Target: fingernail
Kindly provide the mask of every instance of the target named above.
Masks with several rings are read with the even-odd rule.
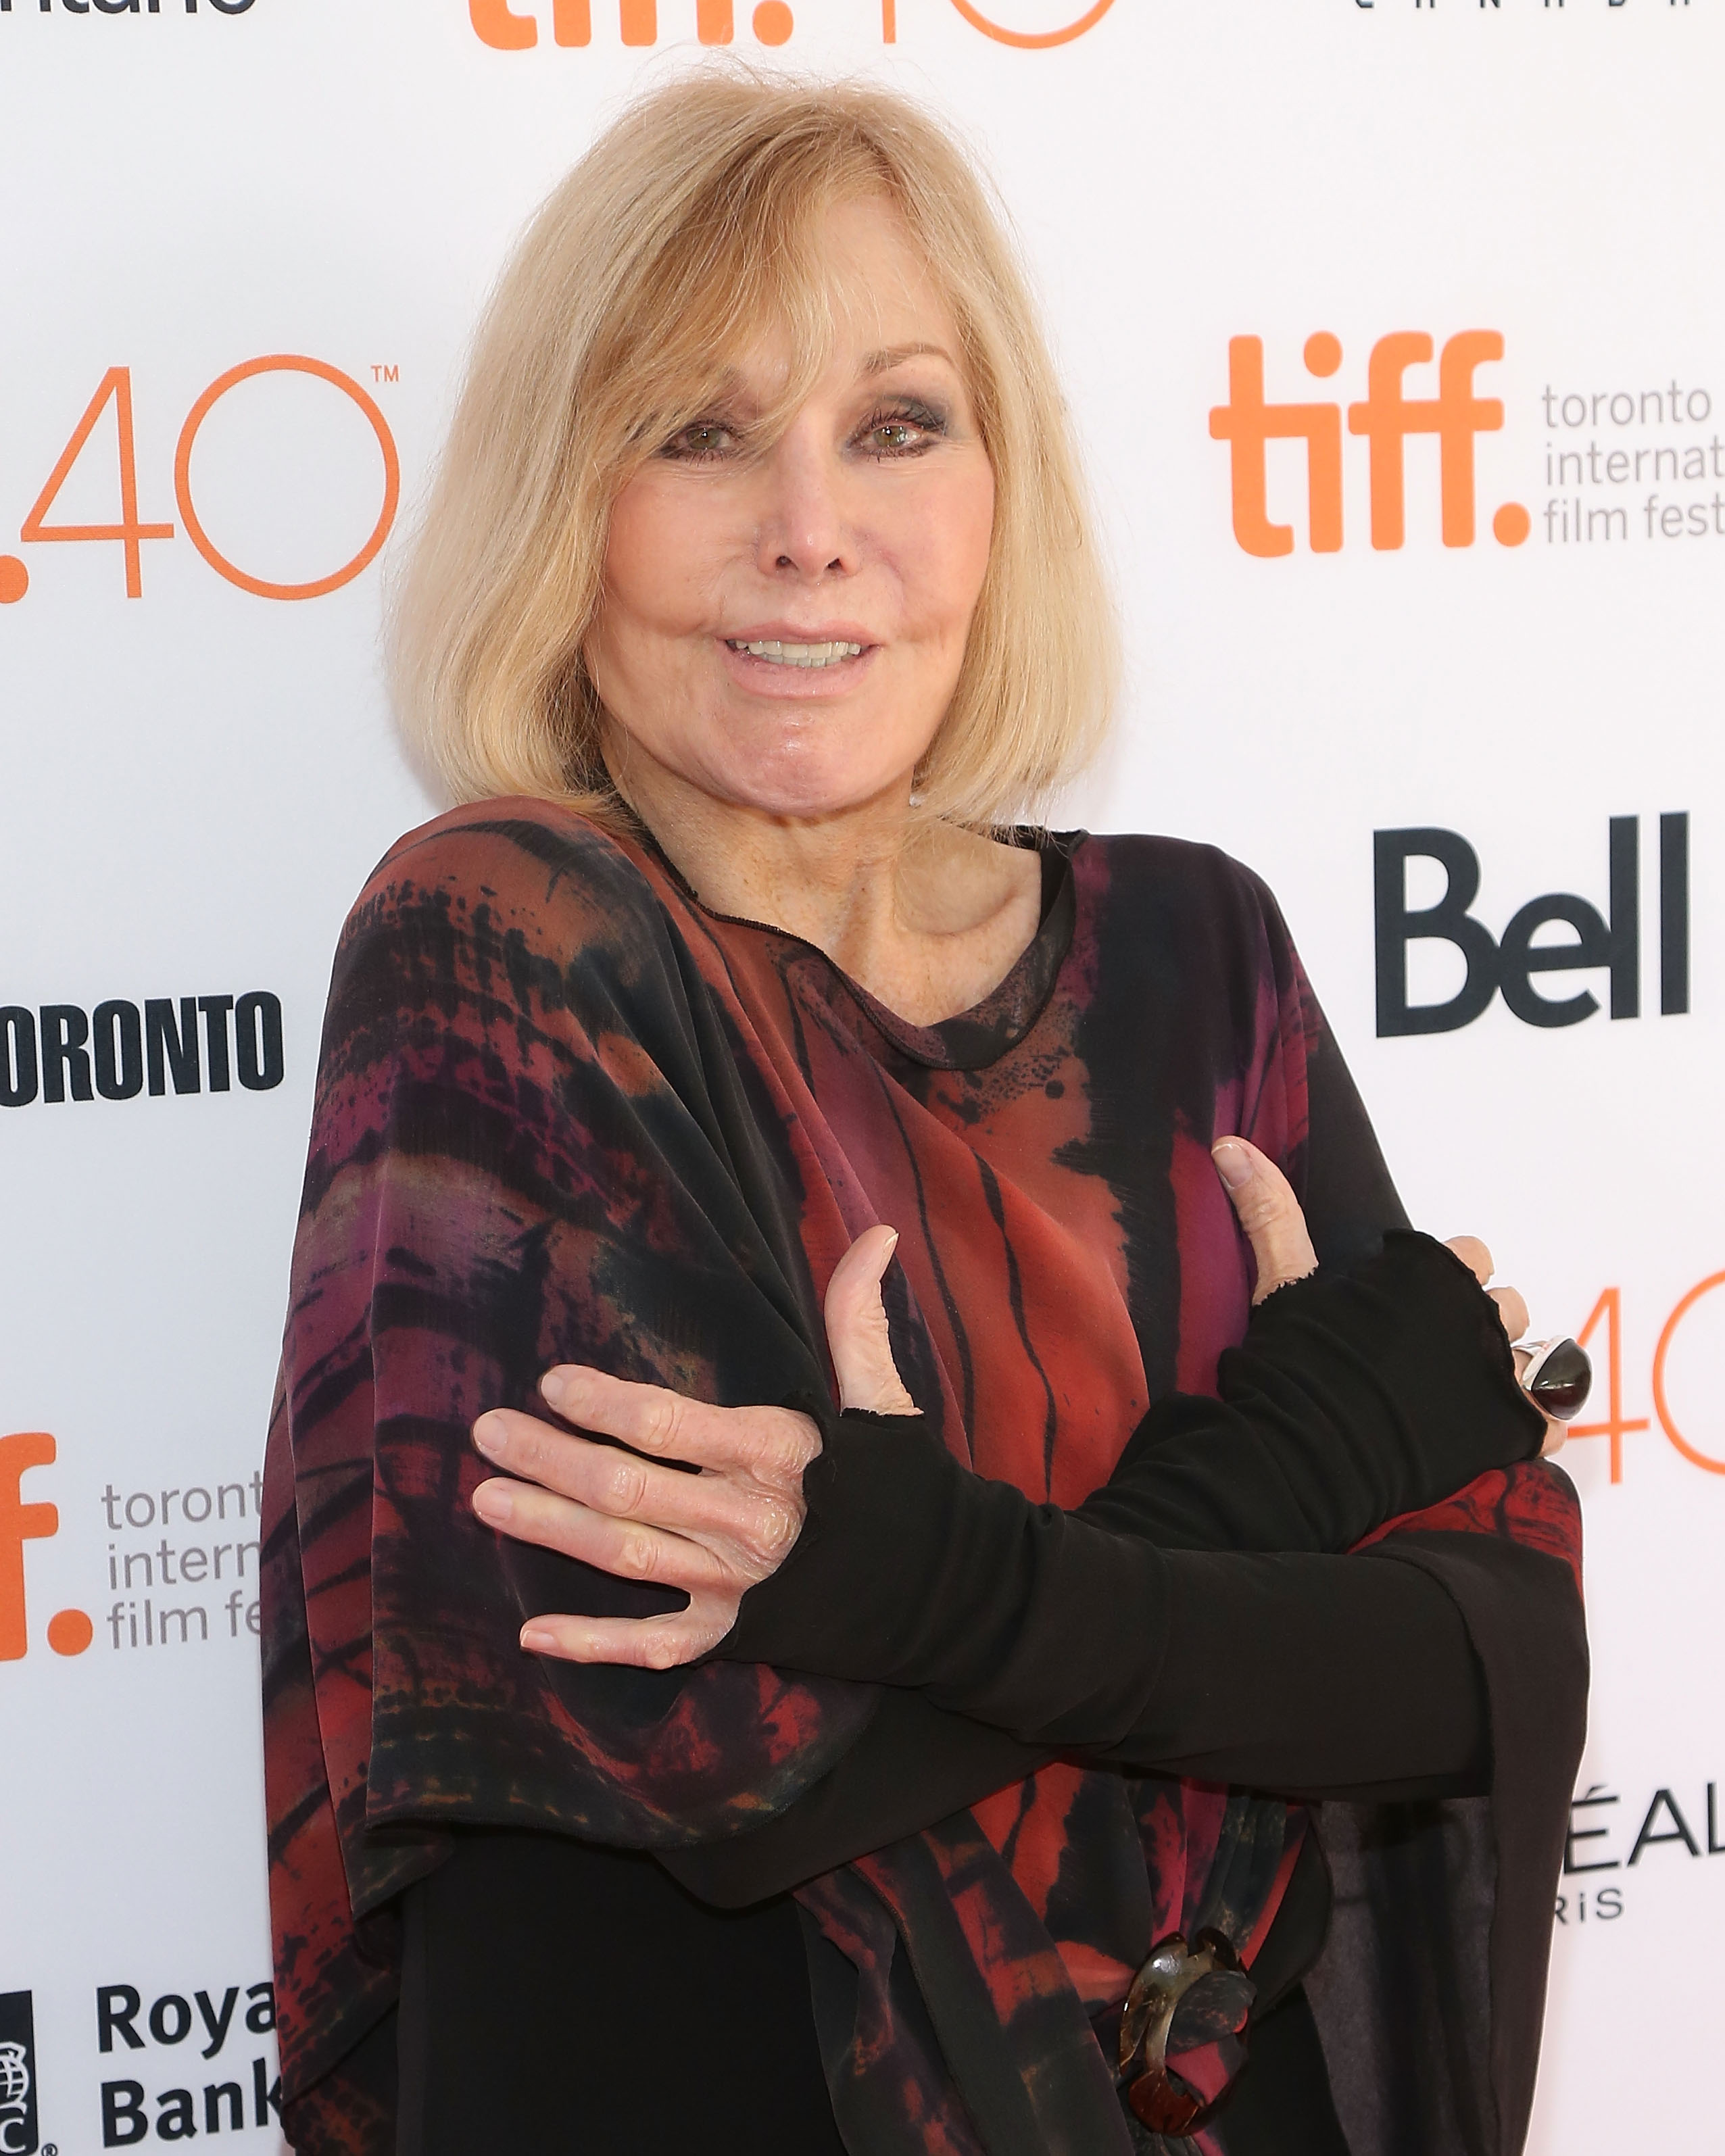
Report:
[[[890,1260],[896,1249],[900,1240],[900,1232],[894,1228],[889,1230],[889,1240],[886,1248],[886,1260]]]
[[[1230,1191],[1240,1189],[1251,1178],[1253,1171],[1250,1158],[1244,1147],[1235,1138],[1223,1138],[1212,1146],[1212,1157],[1221,1178]]]
[[[555,1635],[547,1630],[530,1625],[523,1628],[520,1635],[520,1644],[524,1650],[541,1653],[556,1650],[558,1644]]]
[[[514,1512],[514,1502],[506,1485],[495,1482],[485,1482],[475,1490],[472,1501],[474,1510],[480,1517],[490,1524],[501,1525],[511,1521]]]
[[[566,1391],[566,1382],[560,1371],[554,1369],[544,1373],[539,1383],[539,1389],[542,1397],[555,1406]]]

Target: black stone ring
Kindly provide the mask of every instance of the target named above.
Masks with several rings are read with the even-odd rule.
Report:
[[[1518,1382],[1543,1413],[1555,1420],[1568,1421],[1578,1414],[1589,1397],[1592,1382],[1592,1366],[1588,1354],[1574,1338],[1563,1337],[1528,1343],[1524,1351],[1530,1358]]]

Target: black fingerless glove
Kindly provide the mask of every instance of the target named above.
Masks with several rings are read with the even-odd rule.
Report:
[[[778,1573],[747,1594],[721,1656],[925,1690],[936,1703],[1039,1742],[1107,1747],[1142,1726],[1171,1636],[1184,1574],[1178,1552],[1338,1554],[1392,1517],[1426,1507],[1491,1469],[1534,1455],[1544,1422],[1520,1390],[1496,1307],[1453,1254],[1422,1235],[1393,1233],[1380,1255],[1341,1276],[1320,1274],[1281,1289],[1253,1312],[1245,1342],[1220,1359],[1221,1399],[1174,1395],[1147,1414],[1107,1484],[1073,1511],[1034,1503],[1010,1484],[985,1481],[959,1465],[918,1417],[829,1416],[824,1450],[803,1478],[809,1516],[795,1550]]]

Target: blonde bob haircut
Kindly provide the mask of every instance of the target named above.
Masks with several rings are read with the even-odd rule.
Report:
[[[832,333],[832,282],[822,254],[823,220],[830,206],[872,194],[891,201],[948,303],[997,495],[989,562],[953,697],[915,779],[919,810],[979,830],[1035,815],[1098,746],[1114,697],[1117,637],[1059,382],[1003,220],[964,151],[936,120],[901,95],[868,84],[821,85],[708,66],[655,89],[604,131],[538,212],[506,270],[479,331],[464,391],[397,590],[392,634],[400,717],[459,800],[515,793],[562,799],[604,819],[621,812],[600,753],[601,708],[581,654],[599,602],[611,505],[634,472],[715,400],[728,368],[770,326],[788,337],[792,362],[784,393],[761,431],[783,428],[819,375]]]

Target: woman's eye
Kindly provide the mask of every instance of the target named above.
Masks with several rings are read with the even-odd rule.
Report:
[[[721,455],[734,445],[731,429],[718,421],[703,421],[691,424],[675,434],[666,445],[665,453],[670,457],[696,460]]]
[[[945,424],[936,413],[918,410],[879,414],[870,420],[864,430],[863,441],[868,453],[877,458],[915,455],[932,446],[934,440],[945,432]]]

